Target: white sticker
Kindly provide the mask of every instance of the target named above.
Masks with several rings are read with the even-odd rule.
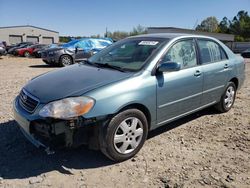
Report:
[[[148,45],[153,46],[159,43],[158,41],[142,41],[137,45]]]

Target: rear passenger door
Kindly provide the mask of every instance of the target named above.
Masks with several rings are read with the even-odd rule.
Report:
[[[202,69],[204,79],[203,88],[203,93],[201,103],[201,105],[211,104],[215,102],[215,101],[219,101],[222,94],[224,90],[225,85],[227,82],[229,75],[230,65],[226,54],[222,47],[216,42],[212,40],[206,39],[197,39],[197,41],[200,57],[200,61]]]

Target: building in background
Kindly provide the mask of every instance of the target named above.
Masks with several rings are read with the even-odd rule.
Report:
[[[199,31],[188,29],[179,28],[169,27],[148,27],[148,33],[182,33],[193,34],[209,36],[213,37],[227,44],[232,44],[230,43],[234,42],[234,35],[230,34],[216,33],[205,32]]]
[[[4,27],[0,27],[0,41],[6,41],[8,45],[23,42],[31,42],[43,44],[47,44],[58,43],[59,41],[59,32],[51,30],[33,26],[29,25],[24,25],[22,26],[14,26]]]

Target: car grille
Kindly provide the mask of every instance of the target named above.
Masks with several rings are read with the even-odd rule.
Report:
[[[35,110],[39,103],[39,100],[29,94],[24,90],[22,90],[19,96],[19,103],[23,109],[24,109],[28,112],[31,113]]]

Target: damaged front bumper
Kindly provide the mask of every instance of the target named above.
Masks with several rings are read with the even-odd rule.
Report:
[[[38,116],[28,114],[23,108],[19,105],[18,100],[15,100],[13,108],[14,117],[20,128],[25,137],[32,143],[37,147],[43,147],[47,153],[52,150],[54,150],[63,147],[76,147],[80,145],[86,144],[91,145],[91,149],[99,149],[98,136],[98,124],[107,118],[98,118],[86,119],[79,117],[75,119],[69,120],[58,120],[50,118],[42,119]]]

